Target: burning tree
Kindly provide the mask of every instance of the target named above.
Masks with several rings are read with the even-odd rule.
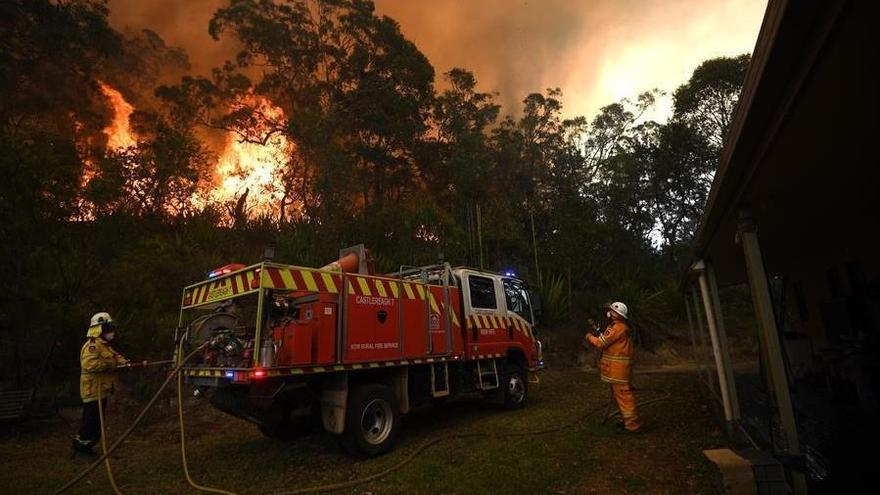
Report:
[[[370,212],[372,217],[383,215],[386,205],[400,205],[413,191],[410,186],[419,181],[414,146],[426,129],[425,120],[432,98],[433,70],[425,57],[402,35],[396,21],[376,16],[371,2],[357,0],[348,2],[293,1],[284,3],[237,1],[216,13],[209,29],[214,37],[235,35],[243,45],[235,64],[229,63],[208,80],[203,78],[185,79],[179,86],[162,90],[166,97],[207,126],[235,131],[241,144],[286,144],[288,160],[284,173],[280,174],[281,189],[276,210],[281,220],[289,219],[291,211],[318,222]]]

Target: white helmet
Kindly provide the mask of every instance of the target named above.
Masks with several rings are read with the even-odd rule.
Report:
[[[105,312],[99,312],[92,316],[90,326],[94,326],[99,325],[106,323],[111,323],[113,320],[109,313]]]
[[[624,303],[620,302],[613,302],[608,308],[617,313],[625,319],[628,319],[628,308]]]
[[[113,318],[106,312],[98,312],[92,318],[86,336],[89,338],[96,338],[101,336],[104,332],[106,327],[105,326],[109,324],[113,324]]]

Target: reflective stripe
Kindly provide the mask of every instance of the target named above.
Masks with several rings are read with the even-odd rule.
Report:
[[[357,279],[361,294],[365,296],[371,296],[372,294],[365,278],[358,278]]]
[[[412,289],[410,284],[408,283],[404,283],[403,286],[408,299],[413,299],[416,297],[415,296]]]
[[[319,290],[316,282],[313,275],[311,271],[300,271],[305,283],[308,290],[313,292],[317,292]]]
[[[627,380],[623,380],[611,378],[604,375],[601,375],[600,377],[602,381],[609,383],[627,384],[630,382]]]
[[[613,355],[603,354],[601,358],[602,359],[611,361],[628,362],[632,361],[632,357],[622,356],[617,356]]]
[[[378,295],[383,298],[387,298],[387,293],[385,290],[384,284],[381,280],[375,279],[374,280],[374,284],[376,288]]]
[[[321,273],[321,276],[329,292],[333,293],[337,293],[338,291],[332,275],[327,273]]]
[[[432,293],[428,290],[427,294],[430,304],[432,311],[436,313],[440,313],[440,310],[434,298]]]
[[[286,288],[297,289],[297,286],[294,280],[294,278],[290,271],[291,270],[280,270],[280,275],[283,283]]]

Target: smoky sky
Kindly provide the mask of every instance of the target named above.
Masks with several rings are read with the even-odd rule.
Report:
[[[497,92],[505,113],[517,113],[520,101],[529,93],[561,87],[566,116],[593,115],[602,105],[654,88],[671,92],[684,81],[702,60],[719,56],[730,56],[752,52],[767,0],[375,0],[377,13],[397,19],[404,34],[424,52],[437,71],[438,87],[442,87],[441,74],[456,66],[474,71],[481,91]],[[110,0],[111,24],[120,29],[152,29],[172,45],[186,49],[194,72],[204,74],[233,56],[237,45],[229,34],[217,42],[207,34],[208,22],[214,11],[228,0]],[[668,101],[661,103],[656,116],[662,119],[668,112]]]

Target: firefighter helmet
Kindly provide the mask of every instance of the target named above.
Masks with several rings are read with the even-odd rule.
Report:
[[[614,302],[609,306],[609,310],[610,309],[618,314],[625,319],[628,319],[628,308],[624,303],[620,302]]]
[[[87,337],[92,338],[100,337],[105,328],[105,325],[113,323],[113,320],[109,313],[105,312],[99,312],[92,316],[89,327],[87,331]]]
[[[105,312],[99,312],[92,316],[90,324],[92,326],[98,325],[106,323],[111,323],[113,320],[109,313]]]

